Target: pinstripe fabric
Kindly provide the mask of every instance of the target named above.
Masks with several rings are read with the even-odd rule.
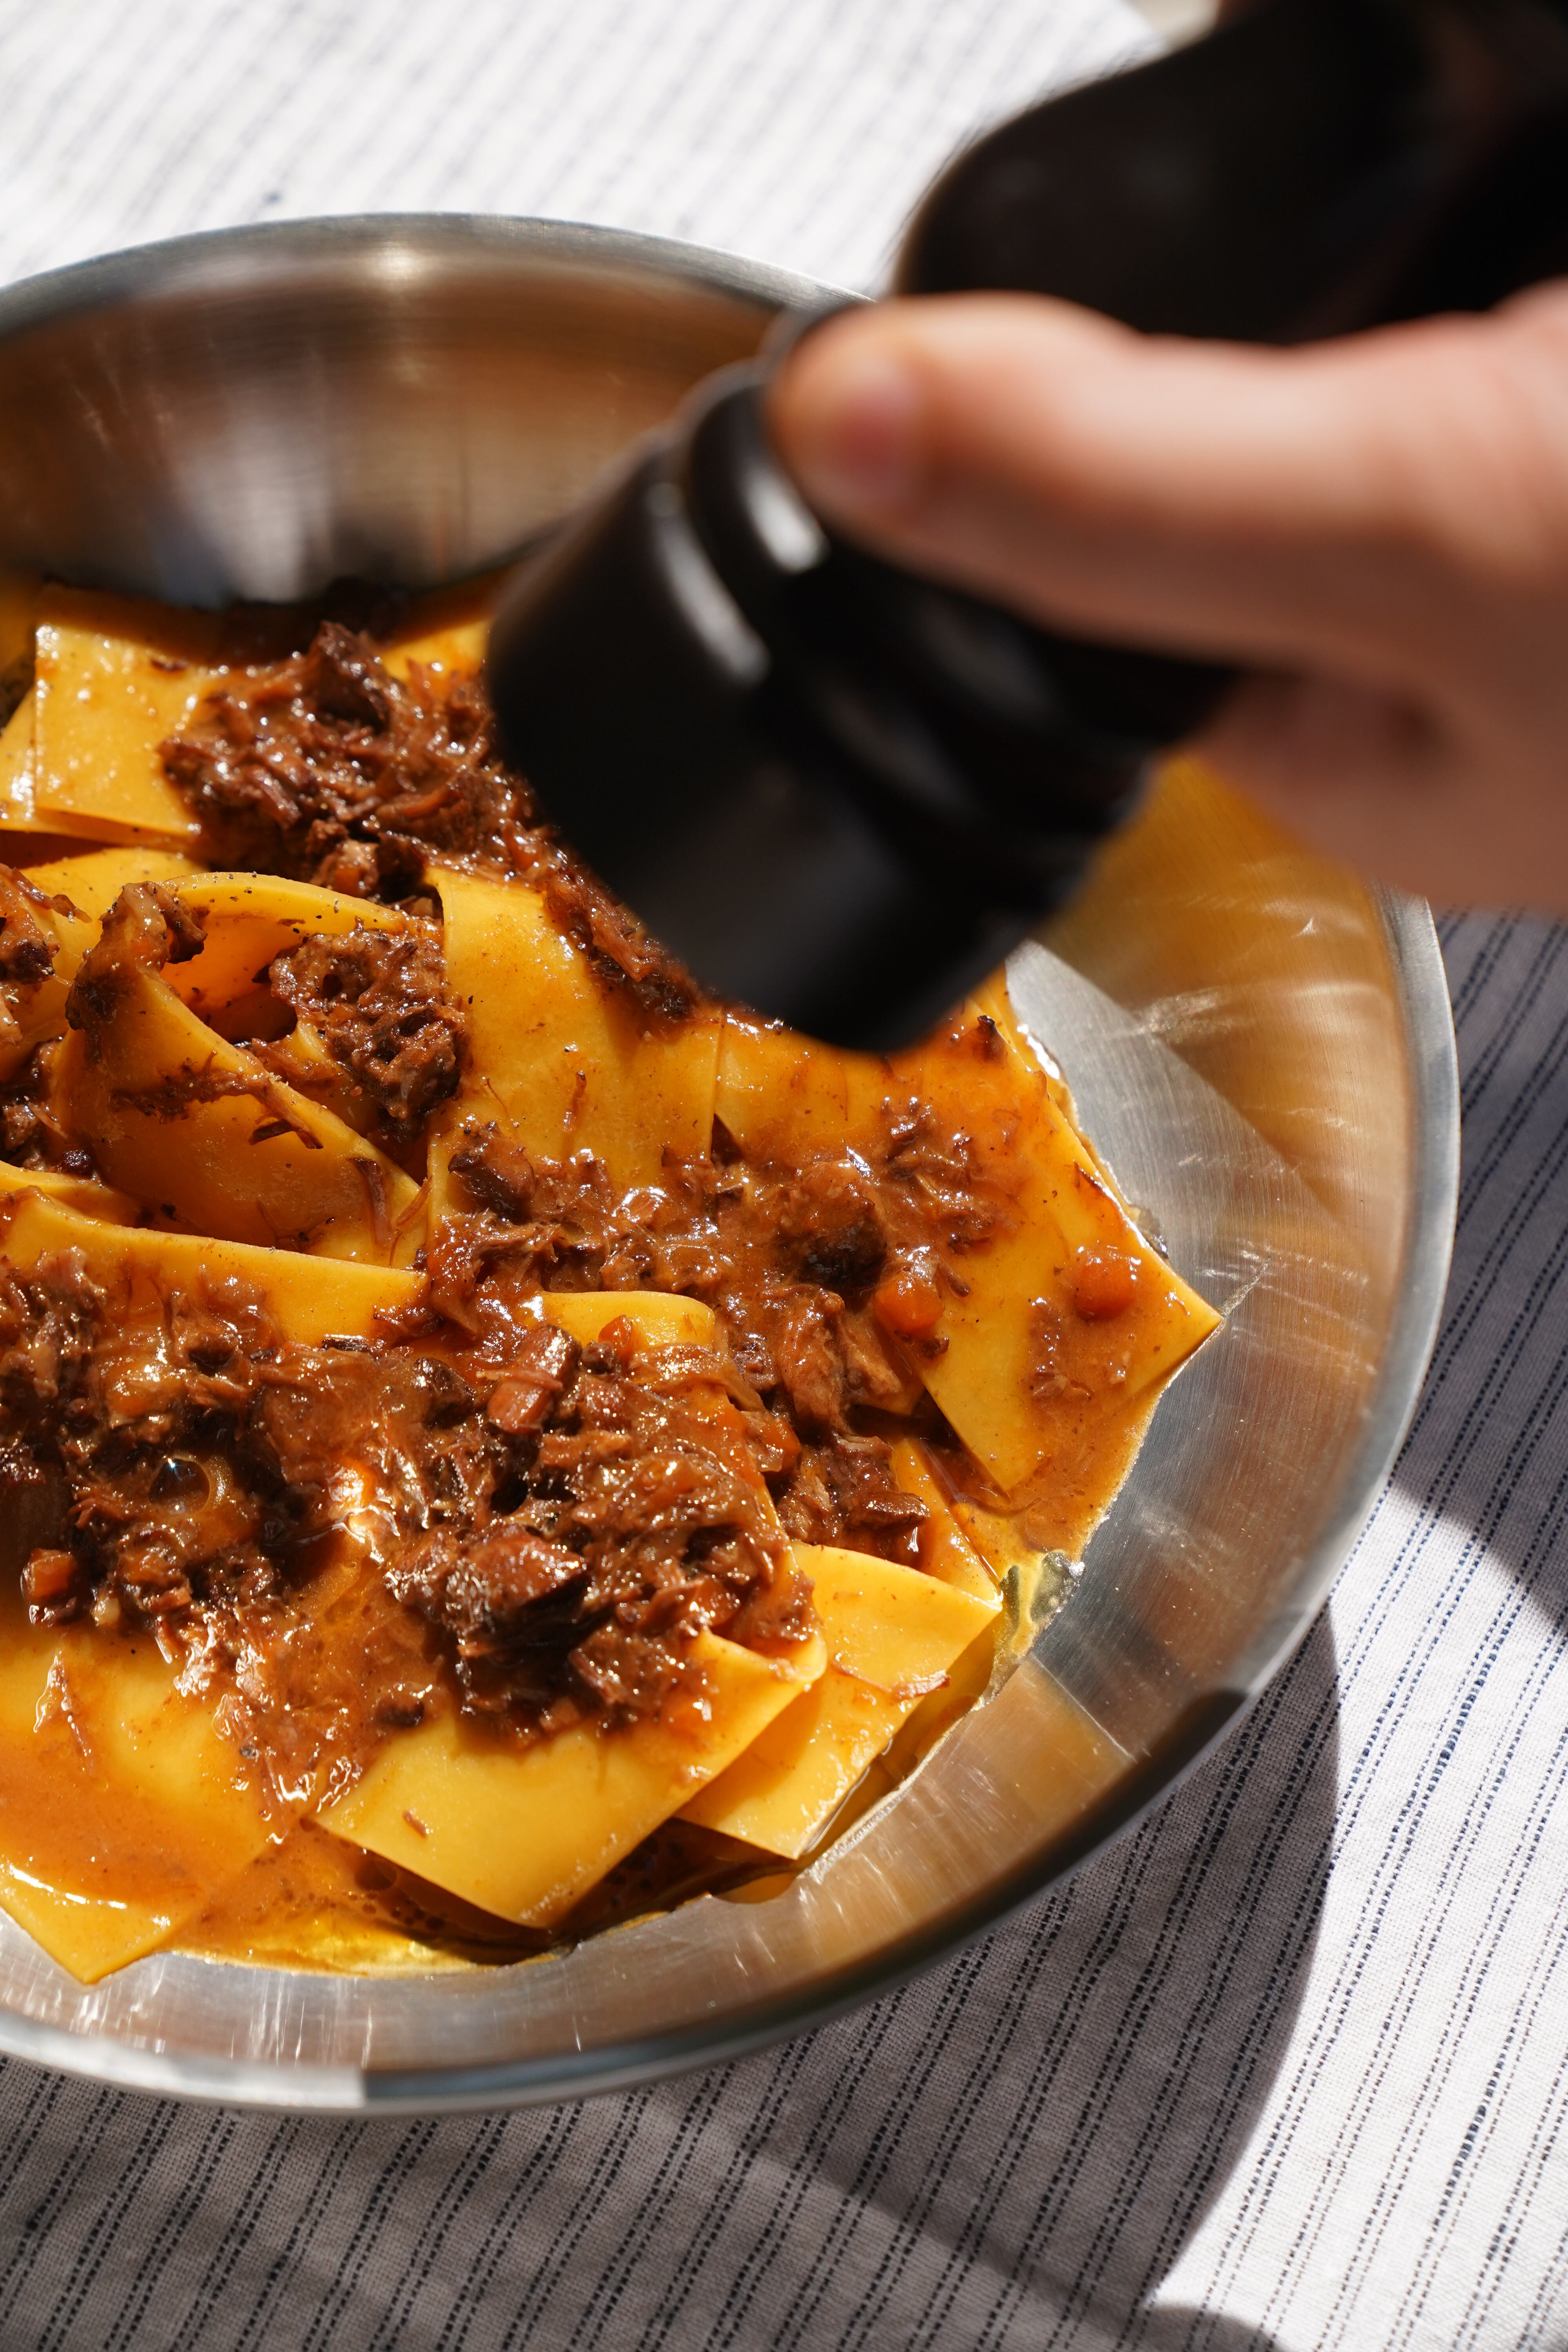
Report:
[[[779,2052],[684,2083],[578,2108],[413,2125],[272,2121],[101,2093],[14,2064],[0,2071],[0,2345],[5,2351],[536,2347],[1041,2347],[1084,2352],[1568,2345],[1568,936],[1472,918],[1446,938],[1465,1072],[1468,1155],[1456,1276],[1439,1352],[1405,1453],[1322,1620],[1240,1733],[1128,1843],[1014,1926],[889,2000]],[[187,226],[317,210],[442,204],[577,215],[696,237],[847,281],[871,278],[920,183],[963,131],[1053,78],[1093,69],[1139,37],[1117,0],[478,0],[463,6],[221,0],[0,0],[0,278]]]
[[[717,245],[848,284],[871,280],[915,196],[957,141],[1047,86],[1104,69],[1149,40],[1125,0],[1,0],[0,269],[6,278],[192,226],[363,209],[491,210],[594,220]]]

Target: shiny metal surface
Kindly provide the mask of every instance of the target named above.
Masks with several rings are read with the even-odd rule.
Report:
[[[936,1751],[922,1771],[784,1895],[764,1904],[704,1901],[522,1968],[390,1979],[332,1979],[153,1956],[90,1990],[74,1983],[8,1922],[0,1932],[0,2047],[147,2089],[323,2109],[455,2106],[575,2095],[726,2056],[882,1989],[1058,1876],[1165,1790],[1267,1679],[1318,1608],[1412,1412],[1446,1282],[1457,1173],[1458,1097],[1447,996],[1431,921],[1300,854],[1202,776],[1176,772],[1112,854],[1087,898],[1012,967],[1016,1000],[1066,1068],[1088,1129],[1185,1272],[1230,1318],[1165,1398],[1134,1473],[1029,1660]],[[619,236],[537,225],[412,219],[229,232],[90,264],[0,295],[0,561],[193,601],[292,596],[351,569],[418,584],[489,565],[554,512],[701,372],[753,348],[774,306],[819,290],[719,257]]]

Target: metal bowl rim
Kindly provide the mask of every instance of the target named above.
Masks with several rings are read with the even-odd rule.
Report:
[[[844,298],[845,289],[773,266],[674,239],[569,220],[467,213],[393,213],[327,215],[207,230],[124,247],[21,279],[0,290],[0,338],[9,340],[33,328],[122,302],[203,290],[208,282],[235,284],[231,263],[249,264],[258,285],[268,276],[412,245],[441,264],[530,256],[552,263],[672,278],[767,309],[806,308]]]
[[[820,2025],[956,1952],[1070,1876],[1167,1797],[1244,1716],[1301,1641],[1363,1528],[1412,1421],[1441,1320],[1458,1205],[1460,1105],[1456,1044],[1441,951],[1430,911],[1423,903],[1382,891],[1376,897],[1403,1018],[1411,1087],[1412,1167],[1408,1232],[1389,1336],[1337,1507],[1305,1557],[1289,1601],[1240,1664],[1245,1671],[1118,1789],[1090,1823],[963,1905],[940,1915],[870,1958],[788,1996],[760,2000],[724,2018],[595,2049],[480,2067],[409,2071],[269,2065],[186,2057],[154,2047],[96,2040],[0,2011],[0,2051],[63,2072],[140,2091],[285,2112],[414,2114],[530,2105],[621,2090],[705,2064],[725,2063]],[[215,230],[130,247],[37,276],[0,291],[0,343],[44,324],[114,304],[237,283],[231,262],[253,263],[256,278],[410,243],[438,262],[524,254],[563,265],[675,278],[766,308],[815,308],[840,290],[795,273],[676,240],[567,221],[437,213],[331,216]]]

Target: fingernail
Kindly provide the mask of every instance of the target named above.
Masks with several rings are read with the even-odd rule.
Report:
[[[829,511],[870,514],[907,509],[920,499],[924,471],[923,397],[914,373],[906,364],[887,352],[835,351],[826,344],[820,351],[805,351],[795,363],[801,373],[787,405],[787,456],[808,498]]]

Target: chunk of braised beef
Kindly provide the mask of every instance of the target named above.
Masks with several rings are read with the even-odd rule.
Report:
[[[786,1476],[795,1467],[802,1454],[802,1441],[789,1418],[783,1412],[762,1410],[745,1412],[744,1420],[752,1454],[764,1477],[774,1479]]]
[[[825,1545],[838,1544],[845,1531],[837,1499],[822,1468],[820,1446],[806,1444],[777,1497],[778,1515],[787,1534],[796,1541]]]
[[[851,1403],[880,1410],[898,1410],[910,1387],[909,1373],[873,1317],[864,1309],[847,1310],[835,1326],[835,1337],[844,1369],[847,1392]]]
[[[920,1528],[930,1515],[925,1502],[898,1486],[887,1442],[875,1435],[842,1433],[818,1444],[807,1444],[779,1499],[780,1516],[788,1532],[799,1540],[868,1550],[908,1565],[918,1565]]]
[[[67,1253],[38,1275],[26,1275],[0,1260],[0,1402],[19,1432],[41,1431],[53,1408],[74,1396],[91,1360],[104,1295],[89,1275],[79,1252]]]
[[[844,1311],[840,1297],[830,1291],[798,1286],[792,1292],[773,1331],[770,1352],[802,1431],[817,1433],[845,1427],[847,1399],[844,1361],[837,1342],[836,1327]]]
[[[760,1332],[747,1327],[741,1319],[746,1311],[745,1302],[722,1298],[721,1304],[730,1326],[732,1355],[744,1375],[760,1393],[765,1395],[780,1387],[779,1374],[766,1339]]]
[[[468,1524],[484,1517],[497,1472],[497,1458],[474,1390],[442,1359],[400,1349],[364,1354],[291,1348],[267,1375],[248,1425],[302,1512],[302,1526],[315,1530],[332,1525],[344,1461],[360,1463],[381,1503],[405,1532],[416,1533],[442,1523]]]
[[[690,1679],[686,1657],[668,1643],[611,1623],[602,1624],[569,1653],[572,1671],[606,1712],[624,1722],[658,1714],[672,1688]]]
[[[363,636],[337,621],[322,623],[299,666],[300,698],[322,715],[376,733],[387,728],[392,713],[391,682],[380,661]]]
[[[50,1076],[57,1045],[51,1040],[36,1047],[0,1088],[0,1155],[9,1165],[26,1168],[53,1166],[89,1176],[94,1171],[90,1154],[69,1139],[53,1107]]]
[[[0,863],[0,982],[21,992],[32,990],[53,971],[57,949],[54,934],[39,920],[40,912],[52,908],[74,912],[68,898],[51,899],[14,867]]]
[[[575,1520],[587,1533],[637,1541],[645,1552],[686,1553],[697,1530],[746,1526],[755,1517],[752,1497],[740,1475],[718,1456],[689,1448],[651,1446],[646,1451],[617,1452],[574,1499]]]
[[[542,1601],[587,1576],[587,1563],[581,1556],[527,1528],[503,1522],[478,1542],[447,1528],[433,1533],[389,1568],[386,1581],[395,1597],[456,1637],[460,1654],[488,1648],[514,1633],[522,1617]]]
[[[425,1265],[429,1289],[428,1312],[463,1327],[474,1328],[474,1301],[480,1287],[500,1261],[519,1261],[527,1269],[540,1254],[540,1237],[532,1227],[507,1227],[485,1216],[456,1213],[442,1219],[426,1245]]]
[[[780,1261],[798,1280],[847,1296],[868,1289],[878,1279],[889,1245],[884,1221],[869,1174],[847,1162],[826,1161],[808,1165],[781,1189],[775,1210]]]
[[[992,1239],[1006,1219],[1005,1205],[987,1189],[971,1136],[942,1137],[931,1106],[917,1098],[910,1101],[892,1119],[889,1127],[888,1177],[910,1197],[932,1237],[956,1254],[984,1245]]]
[[[824,1468],[847,1530],[877,1536],[897,1534],[924,1523],[930,1514],[924,1501],[899,1486],[892,1469],[889,1445],[882,1437],[867,1434],[841,1435],[825,1453]]]
[[[70,1489],[65,1472],[47,1436],[42,1432],[34,1442],[16,1438],[0,1446],[0,1575],[18,1574],[35,1551],[56,1551],[68,1548]]]
[[[1029,1347],[1025,1375],[1026,1386],[1032,1396],[1045,1401],[1069,1397],[1087,1399],[1090,1392],[1081,1381],[1074,1380],[1068,1372],[1065,1327],[1061,1311],[1052,1300],[1042,1298],[1032,1302],[1028,1315]]]
[[[494,1123],[465,1128],[463,1143],[450,1155],[449,1168],[462,1181],[479,1207],[513,1224],[530,1221],[535,1177],[534,1166],[521,1147],[502,1137]]]
[[[543,1431],[535,1450],[533,1465],[542,1489],[559,1474],[574,1479],[585,1471],[625,1458],[633,1449],[634,1441],[630,1430],[602,1426],[573,1431]]]
[[[503,1266],[512,1276],[521,1268],[547,1288],[578,1290],[640,1286],[613,1279],[611,1265],[621,1236],[613,1191],[603,1164],[586,1152],[566,1162],[533,1159],[499,1136],[494,1127],[469,1124],[449,1162],[473,1210],[458,1209],[443,1221],[429,1246],[427,1264],[437,1305],[458,1320],[468,1321],[468,1304],[493,1270]]]
[[[256,1358],[273,1349],[273,1328],[257,1298],[239,1285],[215,1285],[200,1299],[187,1295],[106,1316],[83,1383],[84,1423],[99,1438],[122,1432],[137,1443],[159,1446],[207,1413],[233,1419],[247,1411],[261,1380]]]
[[[785,1571],[767,1584],[754,1589],[725,1628],[726,1637],[742,1645],[763,1649],[806,1641],[817,1629],[811,1579],[793,1564]]]
[[[490,1393],[486,1407],[486,1418],[506,1436],[519,1436],[541,1428],[559,1395],[574,1376],[581,1353],[576,1342],[560,1327],[548,1323],[526,1333],[506,1370]]]
[[[272,992],[320,1035],[332,1057],[373,1106],[377,1137],[395,1150],[413,1142],[436,1108],[456,1093],[468,1053],[465,1013],[447,991],[441,940],[432,926],[397,934],[357,925],[347,937],[314,937],[273,961],[268,976]]]

